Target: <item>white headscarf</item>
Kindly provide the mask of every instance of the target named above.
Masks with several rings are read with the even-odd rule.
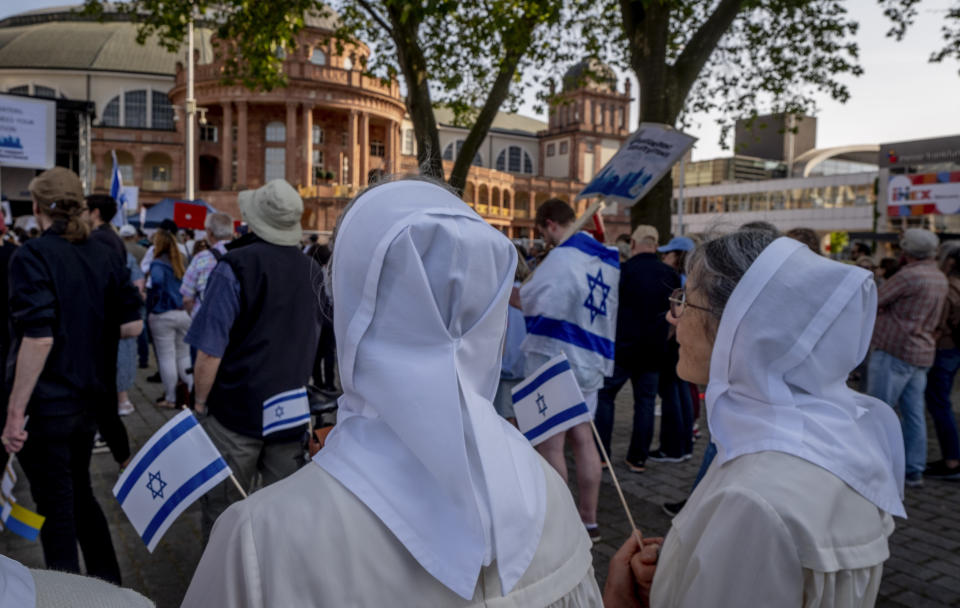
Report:
[[[806,460],[833,473],[869,501],[893,515],[906,517],[903,505],[904,447],[899,422],[891,407],[879,400],[854,391],[846,386],[847,375],[864,359],[869,347],[877,309],[876,287],[868,270],[827,260],[790,238],[778,238],[763,251],[737,285],[724,310],[713,349],[706,403],[710,433],[718,448],[718,465],[745,454],[768,450],[784,452]]]
[[[512,243],[447,190],[424,181],[408,180],[381,185],[358,197],[339,225],[332,260],[332,286],[335,333],[344,395],[339,400],[338,423],[314,460],[365,503],[431,575],[465,599],[472,599],[481,569],[496,559],[504,596],[514,587],[532,561],[545,521],[545,477],[536,453],[514,427],[498,416],[492,404],[498,382],[508,303],[516,265],[516,252]]]

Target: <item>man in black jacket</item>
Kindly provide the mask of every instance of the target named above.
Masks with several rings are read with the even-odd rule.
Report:
[[[203,421],[204,428],[241,482],[248,485],[259,471],[266,486],[295,472],[302,451],[299,444],[309,417],[305,388],[310,379],[320,331],[319,289],[321,273],[318,264],[300,251],[302,199],[285,180],[273,180],[258,190],[241,192],[238,198],[239,208],[251,232],[231,243],[209,277],[203,303],[191,325],[185,341],[199,351],[194,369],[197,414],[209,413]],[[202,531],[205,542],[217,517],[239,496],[232,486],[225,481],[202,497]]]
[[[89,237],[89,227],[82,216],[85,208],[79,177],[71,171],[58,167],[38,175],[30,184],[34,213],[44,233],[19,247],[10,261],[10,315],[19,346],[14,380],[1,441],[8,453],[18,453],[40,515],[47,517],[40,534],[47,568],[80,573],[77,543],[82,548],[87,574],[120,584],[120,573],[106,520],[92,492],[89,470],[98,403],[110,391],[115,395],[117,339],[136,336],[142,328],[139,293],[129,280],[126,267],[108,247]]]
[[[656,253],[659,235],[655,227],[642,225],[636,228],[631,237],[631,258],[621,265],[619,292],[620,298],[616,339],[616,362],[613,375],[605,380],[604,386],[599,392],[595,423],[608,454],[614,417],[614,399],[627,380],[631,380],[634,394],[634,411],[633,430],[626,460],[627,466],[634,472],[644,472],[654,427],[654,413],[661,362],[665,352],[669,327],[666,318],[671,293],[682,285],[676,271],[659,260]]]

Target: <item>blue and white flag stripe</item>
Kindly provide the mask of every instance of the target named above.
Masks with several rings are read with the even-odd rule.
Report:
[[[267,399],[263,405],[263,425],[262,432],[263,436],[282,430],[297,427],[307,423],[310,417],[309,403],[306,388],[302,387],[294,390],[282,392]]]
[[[611,266],[619,271],[620,266],[619,259],[619,250],[607,247],[585,233],[580,232],[573,235],[561,244],[559,247],[572,247],[590,256],[598,258],[602,262]]]
[[[598,354],[607,359],[613,360],[615,352],[615,342],[603,336],[590,332],[575,324],[564,320],[550,318],[542,315],[525,317],[526,330],[528,334],[538,335],[558,340]]]
[[[131,523],[151,552],[176,518],[197,499],[230,475],[232,471],[190,411],[185,410],[172,418],[153,435],[135,456],[113,488],[113,492]]]
[[[535,445],[582,422],[590,422],[592,416],[580,390],[570,364],[565,355],[561,354],[551,359],[513,389],[512,394],[513,403],[519,429],[530,442]]]

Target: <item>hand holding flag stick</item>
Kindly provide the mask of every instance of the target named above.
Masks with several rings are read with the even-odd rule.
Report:
[[[561,353],[551,359],[513,389],[512,398],[519,429],[534,447],[549,438],[584,422],[589,422],[604,459],[608,464],[608,468],[633,532],[642,547],[642,535],[637,528],[613,468],[593,421],[593,417],[586,405],[570,364],[565,355]]]

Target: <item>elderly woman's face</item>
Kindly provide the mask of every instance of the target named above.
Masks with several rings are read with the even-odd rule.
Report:
[[[715,335],[715,320],[707,309],[706,298],[692,281],[688,280],[686,287],[686,305],[679,319],[675,321],[677,338],[679,345],[679,359],[676,370],[679,377],[689,382],[704,385],[709,381],[710,362]]]

